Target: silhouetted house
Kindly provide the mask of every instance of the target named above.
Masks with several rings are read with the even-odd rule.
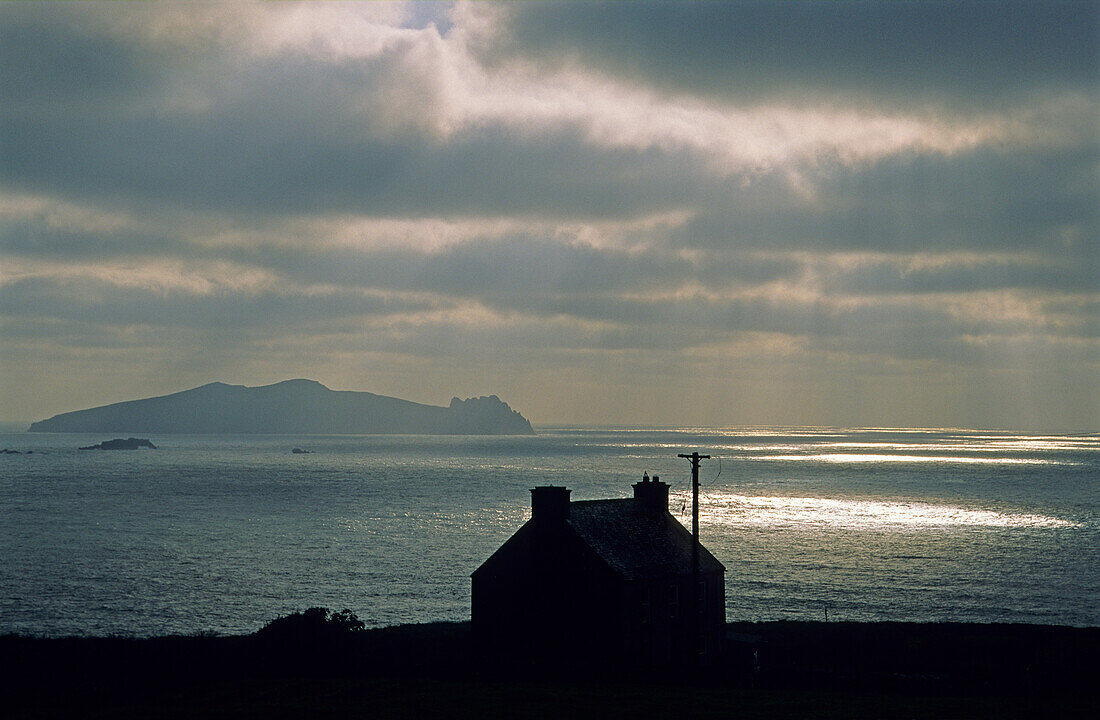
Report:
[[[722,649],[725,617],[723,565],[700,544],[697,574],[693,572],[692,534],[668,512],[668,484],[646,477],[634,485],[634,498],[569,502],[569,488],[548,486],[532,489],[532,517],[472,574],[472,622],[475,642],[487,660],[514,665],[566,663],[569,668],[581,665],[647,667],[710,662]]]

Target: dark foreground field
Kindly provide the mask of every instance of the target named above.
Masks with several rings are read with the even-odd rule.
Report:
[[[797,623],[734,624],[729,627],[736,638],[726,663],[700,676],[685,668],[643,676],[615,672],[579,673],[566,666],[539,671],[512,667],[507,673],[489,672],[472,663],[468,623],[435,623],[348,633],[323,639],[295,636],[38,639],[0,636],[0,716],[22,718],[227,718],[231,717],[388,718],[642,718],[668,716],[751,718],[971,718],[1096,717],[1100,701],[1100,629],[1014,625]]]

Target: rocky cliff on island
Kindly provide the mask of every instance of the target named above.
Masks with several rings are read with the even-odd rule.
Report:
[[[529,421],[494,395],[463,400],[454,397],[447,407],[427,405],[366,392],[334,391],[313,380],[291,380],[259,387],[214,383],[174,394],[124,402],[62,414],[31,424],[30,432],[253,434],[449,434],[534,435]]]

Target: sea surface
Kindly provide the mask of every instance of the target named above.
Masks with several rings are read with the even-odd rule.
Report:
[[[628,428],[541,427],[535,437],[149,435],[157,450],[113,451],[77,450],[113,435],[0,433],[0,446],[22,453],[0,455],[0,634],[150,636],[177,633],[247,633],[280,615],[313,606],[351,609],[370,626],[469,618],[470,573],[529,517],[529,488],[544,484],[568,485],[574,499],[626,497],[646,470],[672,485],[672,512],[690,527],[690,468],[677,454],[696,450],[714,456],[702,465],[701,530],[703,541],[726,566],[726,616],[738,620],[948,621],[1100,625],[1100,437],[1093,435],[1030,435],[952,430]]]

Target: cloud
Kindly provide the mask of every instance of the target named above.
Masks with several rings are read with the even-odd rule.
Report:
[[[169,377],[254,382],[326,373],[330,384],[398,394],[514,391],[513,406],[542,408],[559,420],[611,420],[658,406],[679,419],[677,387],[699,384],[697,400],[715,418],[753,422],[722,398],[743,397],[738,410],[795,422],[858,418],[858,402],[836,388],[866,386],[878,417],[888,416],[888,377],[916,409],[896,409],[897,418],[979,418],[981,411],[945,411],[963,394],[994,423],[1010,423],[1030,390],[1098,376],[1099,198],[1097,7],[1081,3],[765,3],[469,4],[243,3],[228,5],[3,5],[0,11],[0,335],[9,406],[33,408],[47,402],[19,389],[34,385],[41,357],[70,375],[58,388],[92,383],[125,357],[153,390]],[[1082,399],[1061,399],[1068,425],[1094,427],[1097,382],[1083,382]],[[1014,387],[1016,401],[980,402],[978,387]],[[584,388],[562,399],[560,384]]]
[[[0,142],[1,180],[25,192],[49,191],[100,202],[141,201],[201,210],[271,213],[357,212],[406,215],[450,213],[515,215],[623,217],[645,209],[675,208],[763,170],[797,175],[822,158],[860,164],[907,151],[950,154],[1039,132],[1027,117],[1007,123],[821,104],[741,107],[659,96],[646,89],[574,71],[546,75],[506,71],[494,73],[478,65],[457,33],[445,39],[433,25],[414,31],[359,18],[363,38],[355,43],[324,8],[262,11],[250,7],[256,27],[250,35],[215,24],[202,12],[187,25],[178,14],[166,13],[173,43],[156,42],[168,29],[128,38],[102,27],[83,42],[103,70],[94,73],[112,80],[75,89],[42,84],[36,103],[12,103],[2,114],[7,130]],[[67,47],[76,33],[71,23],[38,22],[20,31],[28,40],[0,49],[11,86],[40,86],[21,72],[21,46]],[[1096,108],[1085,102],[1072,116],[1086,116]],[[67,73],[64,56],[56,62]]]
[[[293,292],[266,290],[255,292],[222,287],[196,292],[194,288],[147,287],[137,284],[123,284],[92,278],[56,278],[22,278],[0,285],[0,311],[11,318],[76,321],[90,325],[123,326],[172,326],[229,329],[297,330],[304,326],[350,317],[389,316],[428,309],[430,304],[371,293],[348,291],[316,292]]]
[[[1100,155],[1094,145],[1054,151],[1036,151],[1006,147],[987,147],[949,155],[905,152],[855,166],[831,162],[804,171],[795,183],[778,173],[758,176],[730,196],[727,203],[708,206],[675,234],[677,242],[689,247],[735,245],[743,247],[864,249],[904,253],[915,249],[1054,250],[1082,259],[1094,258],[1096,238],[1100,235],[1100,180],[1094,170]]]
[[[616,2],[573,3],[529,2],[495,9],[493,32],[482,34],[482,52],[490,61],[532,60],[593,67],[627,82],[641,82],[674,94],[686,93],[758,103],[792,99],[812,103],[846,97],[862,104],[904,106],[926,103],[964,107],[1014,105],[1033,96],[1064,92],[1095,94],[1100,40],[1100,11],[1093,2],[920,3],[768,3]]]
[[[7,132],[0,141],[0,182],[26,193],[55,192],[72,199],[115,204],[138,201],[168,208],[282,214],[349,212],[407,216],[449,214],[618,217],[682,203],[699,181],[689,159],[667,153],[594,148],[575,129],[565,128],[533,137],[498,126],[474,127],[444,143],[412,126],[396,136],[388,129],[395,121],[365,115],[340,117],[338,107],[347,95],[337,87],[323,93],[318,87],[288,104],[289,87],[311,87],[314,78],[278,73],[287,87],[265,87],[252,102],[216,108],[200,116],[118,118],[102,123],[71,115],[6,119]]]
[[[949,254],[942,256],[921,256],[909,258],[874,258],[850,267],[823,269],[823,285],[833,292],[877,295],[981,292],[1004,289],[1025,289],[1071,293],[1089,293],[1095,290],[1099,269],[1094,256],[1091,263],[1071,256],[1061,260],[1033,256],[989,255],[962,257]]]
[[[163,68],[156,52],[118,37],[85,32],[75,25],[54,23],[52,14],[42,8],[12,8],[3,10],[3,21],[0,25],[0,93],[5,115],[29,115],[46,107],[63,108],[88,112],[108,109],[109,105],[135,101],[159,89],[158,78]]]

